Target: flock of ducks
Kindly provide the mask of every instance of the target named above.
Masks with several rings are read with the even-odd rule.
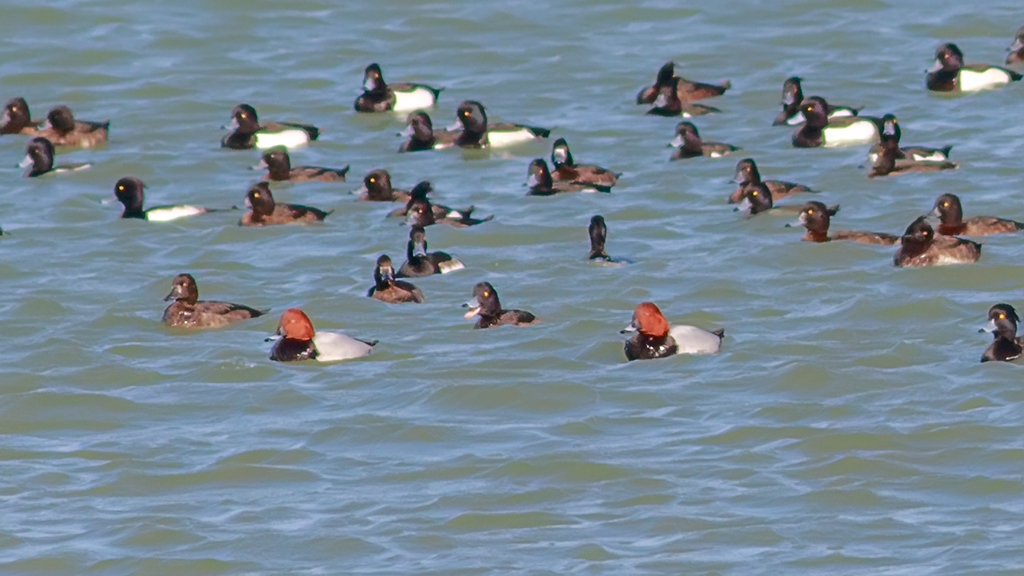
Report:
[[[825,147],[870,143],[871,178],[959,168],[949,160],[950,147],[902,146],[900,122],[892,115],[864,117],[857,108],[832,105],[820,97],[803,95],[802,79],[793,76],[783,83],[781,111],[772,124],[798,126],[791,139],[794,147]],[[816,242],[844,240],[880,245],[899,245],[893,260],[897,267],[912,267],[972,263],[980,258],[981,244],[957,237],[1018,232],[1024,224],[994,217],[963,218],[962,202],[953,194],[942,194],[935,202],[932,212],[913,221],[901,236],[885,233],[830,230],[831,219],[840,209],[815,200],[804,203],[793,225],[807,229],[802,240]],[[550,130],[525,124],[490,123],[483,104],[468,99],[456,109],[456,125],[438,130],[425,110],[435,105],[443,89],[413,83],[387,84],[377,63],[364,69],[363,93],[353,103],[360,113],[409,113],[400,153],[456,148],[498,148],[549,136]],[[252,105],[240,104],[231,111],[230,133],[220,142],[225,149],[263,149],[261,167],[267,173],[246,192],[247,211],[238,222],[243,226],[321,223],[332,211],[274,201],[269,182],[345,181],[350,167],[292,166],[287,149],[315,141],[321,132],[314,125],[261,121]],[[378,257],[367,296],[389,303],[423,303],[423,291],[403,278],[424,277],[463,269],[465,264],[445,252],[428,252],[425,231],[429,225],[476,226],[494,217],[473,217],[473,207],[458,209],[431,202],[431,183],[424,181],[408,191],[393,188],[387,171],[378,169],[365,174],[359,200],[399,204],[387,216],[405,219],[410,226],[405,262],[397,271],[388,255]],[[7,101],[0,119],[0,134],[31,135],[22,164],[28,177],[85,169],[88,165],[54,166],[55,147],[88,148],[106,143],[110,123],[77,120],[66,106],[51,108],[44,121],[34,120],[23,97]],[[719,352],[725,331],[671,325],[654,302],[641,302],[634,310],[631,323],[621,332],[636,332],[623,346],[627,360],[660,358],[677,354],[713,354]],[[278,361],[336,361],[366,356],[376,344],[337,333],[316,331],[308,315],[294,307],[282,313],[269,358]],[[567,142],[559,137],[551,148],[552,171],[543,157],[531,161],[527,170],[528,194],[541,196],[577,192],[610,192],[621,174],[599,166],[575,163]],[[698,101],[723,95],[732,85],[695,82],[676,75],[671,61],[660,68],[655,83],[640,90],[635,102],[650,105],[649,115],[690,118],[721,111]],[[219,327],[262,315],[267,311],[228,302],[200,300],[197,283],[190,273],[175,276],[162,322],[183,329]],[[1000,66],[966,65],[956,44],[943,44],[936,52],[936,62],[928,71],[926,86],[932,91],[967,92],[995,88],[1021,80],[1021,74]],[[786,181],[762,179],[754,159],[739,160],[734,179],[739,186],[727,199],[750,217],[775,208],[775,201],[792,195],[814,192],[810,187]],[[144,207],[144,182],[127,176],[115,183],[114,194],[124,207],[122,217],[161,221],[237,208],[214,209],[188,205]],[[464,317],[476,319],[475,328],[531,324],[539,321],[530,311],[504,308],[493,285],[483,281],[475,285]],[[989,310],[987,330],[995,336],[981,360],[1009,361],[1022,356],[1024,340],[1016,336],[1018,317],[1012,305],[996,304]],[[680,121],[676,127],[671,160],[724,156],[740,150],[729,144],[704,141],[692,121]],[[618,263],[605,250],[607,227],[603,217],[596,215],[590,221],[591,260]],[[1008,50],[1007,65],[1024,64],[1024,26]],[[935,229],[927,220],[938,219]]]

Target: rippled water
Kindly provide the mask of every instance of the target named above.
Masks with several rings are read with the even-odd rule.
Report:
[[[737,157],[668,162],[674,120],[644,116],[633,97],[669,58],[687,78],[732,81],[734,88],[711,103],[726,112],[695,120],[707,140],[731,142],[758,161],[764,176],[805,182],[842,207],[833,227],[899,232],[943,191],[961,195],[967,213],[1024,218],[1018,197],[1024,176],[1020,85],[958,99],[927,94],[922,75],[939,43],[956,40],[970,61],[998,63],[1024,15],[1014,1],[970,4],[838,0],[680,6],[667,2],[470,3],[267,1],[9,3],[0,22],[0,100],[24,95],[37,117],[65,102],[83,119],[112,119],[110,145],[57,158],[95,163],[90,171],[29,180],[20,178],[24,138],[0,138],[1,237],[0,529],[0,572],[7,574],[967,574],[1024,573],[1024,396],[1019,365],[977,363],[989,337],[976,332],[994,302],[1021,304],[1021,237],[990,236],[977,266],[894,270],[891,249],[853,244],[810,245],[775,215],[745,220],[724,203]],[[527,162],[550,153],[548,141],[493,153],[447,151],[397,155],[401,117],[352,113],[366,63],[379,61],[389,81],[413,80],[446,87],[432,117],[445,126],[462,99],[482,100],[492,118],[547,126],[568,140],[578,161],[602,164],[625,173],[614,194],[524,199]],[[266,118],[317,123],[322,140],[292,154],[295,164],[352,166],[350,183],[274,185],[278,199],[337,209],[324,226],[241,229],[236,214],[214,214],[164,225],[118,220],[120,205],[105,203],[118,177],[135,174],[148,183],[148,203],[241,204],[259,155],[217,147],[232,106],[245,100]],[[771,127],[784,77],[803,75],[806,92],[901,118],[905,144],[951,145],[961,171],[875,180],[864,178],[865,147],[799,151],[789,147],[790,129]],[[401,262],[408,229],[382,217],[392,207],[355,202],[349,193],[369,169],[387,167],[400,188],[432,179],[440,201],[497,215],[492,223],[465,230],[430,228],[430,246],[458,255],[467,270],[415,281],[428,296],[425,305],[389,306],[365,297],[375,258],[385,251]],[[625,364],[618,332],[645,298],[658,302],[671,320],[727,330],[722,354]],[[290,306],[303,306],[318,327],[382,341],[366,360],[332,365],[272,364],[264,338]],[[203,296],[274,309],[268,316],[222,331],[181,333],[158,323],[171,278],[186,270],[196,276]],[[506,305],[534,311],[543,324],[474,332],[458,308],[481,279],[493,282]],[[609,251],[636,264],[612,269],[586,263],[588,220],[600,212],[609,223]]]

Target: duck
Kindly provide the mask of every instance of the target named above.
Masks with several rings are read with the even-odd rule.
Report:
[[[695,125],[686,121],[677,124],[675,131],[676,135],[670,145],[675,148],[670,160],[676,160],[702,156],[717,158],[727,155],[741,148],[728,144],[713,142],[704,142],[701,138]]]
[[[375,169],[367,173],[363,179],[363,187],[353,193],[360,194],[358,201],[391,202],[398,202],[407,203],[410,199],[410,193],[404,190],[394,189],[392,186],[390,173],[384,169]]]
[[[234,207],[229,209],[215,209],[189,205],[157,206],[144,210],[144,190],[146,186],[140,179],[133,177],[123,177],[117,181],[114,187],[114,194],[117,199],[124,207],[121,219],[141,219],[156,222],[163,222],[196,215],[214,212],[223,212],[238,209]]]
[[[445,130],[434,130],[430,116],[425,111],[416,111],[408,117],[406,129],[398,134],[402,136],[408,136],[409,140],[403,143],[398,149],[399,153],[448,148],[453,147],[460,136],[460,132]]]
[[[979,259],[982,247],[979,243],[953,236],[937,235],[926,220],[926,216],[920,216],[909,226],[900,240],[900,245],[894,257],[894,264],[898,267],[916,267],[949,265],[973,263]]]
[[[764,212],[771,210],[774,206],[772,195],[770,189],[763,183],[754,183],[748,185],[743,188],[743,194],[739,206],[733,211],[741,211],[746,213],[747,217],[751,217]]]
[[[888,134],[883,134],[878,151],[878,155],[872,168],[867,177],[872,178],[911,173],[925,173],[956,169],[960,166],[956,162],[947,162],[920,161],[908,159],[897,161],[898,156],[907,156],[900,150],[898,140]]]
[[[582,164],[576,164],[565,138],[558,138],[552,146],[551,159],[555,169],[551,174],[553,181],[563,181],[584,184],[591,184],[608,187],[615,186],[621,173],[616,173],[596,165]]]
[[[428,252],[424,228],[419,226],[413,226],[410,231],[409,240],[407,244],[407,261],[403,264],[395,275],[396,278],[411,277],[423,277],[438,274],[444,274],[465,268],[461,261],[444,252]]]
[[[504,325],[520,326],[533,324],[539,321],[533,313],[516,309],[503,309],[496,291],[489,282],[480,282],[474,286],[472,299],[462,305],[469,309],[463,316],[467,319],[478,317],[473,329],[484,329]]]
[[[270,359],[274,361],[285,362],[312,360],[323,362],[332,362],[359,358],[369,355],[377,344],[377,340],[367,341],[353,338],[343,334],[332,332],[316,331],[309,317],[300,308],[290,308],[283,313],[275,334],[265,340],[276,341],[271,350]]]
[[[384,112],[388,111],[399,112],[409,111],[434,106],[439,95],[443,88],[436,88],[423,84],[405,83],[388,85],[384,80],[380,66],[375,62],[365,67],[363,84],[364,92],[355,100],[354,107],[356,112]]]
[[[472,214],[476,207],[472,206],[462,210],[454,210],[444,206],[432,204],[426,195],[432,189],[428,182],[421,182],[411,193],[411,199],[404,209],[407,225],[424,227],[438,223],[442,223],[461,228],[478,225],[493,219],[494,215],[489,215],[483,218],[474,218]]]
[[[744,188],[749,185],[762,182],[770,191],[773,199],[781,199],[797,193],[814,193],[815,191],[804,185],[791,182],[776,180],[762,180],[757,166],[753,158],[744,158],[737,163],[734,180],[739,186],[729,197],[727,203],[734,204],[742,200]]]
[[[1013,43],[1006,49],[1009,53],[1006,58],[1005,63],[1008,65],[1015,65],[1024,64],[1024,25],[1016,31]]]
[[[663,358],[677,354],[717,354],[720,350],[725,331],[721,329],[709,331],[694,326],[682,325],[672,327],[657,306],[651,302],[642,302],[635,308],[631,323],[619,333],[637,332],[624,344],[624,352],[628,361],[643,359]]]
[[[15,97],[7,101],[0,116],[0,135],[9,134],[18,134],[36,136],[39,132],[39,128],[43,123],[43,121],[32,120],[28,105],[25,99],[20,97]]]
[[[369,289],[367,296],[388,303],[423,303],[425,299],[423,293],[419,288],[408,282],[396,280],[391,260],[387,255],[382,255],[378,258],[373,274],[375,285]]]
[[[301,205],[277,203],[275,202],[268,184],[264,182],[260,182],[253,185],[247,192],[247,203],[251,210],[239,220],[239,225],[252,227],[268,225],[299,224],[305,224],[323,221],[334,210],[326,211]]]
[[[263,181],[280,181],[303,182],[313,181],[334,182],[342,182],[346,180],[346,175],[350,167],[346,166],[341,169],[307,166],[292,167],[287,148],[283,146],[275,146],[266,150],[263,154],[261,164],[257,167],[261,168],[265,167],[269,170],[263,177]]]
[[[434,191],[432,184],[428,181],[420,181],[412,190],[407,193],[407,198],[405,206],[391,211],[387,216],[388,218],[399,217],[409,218],[409,211],[413,206],[414,201],[422,201],[415,204],[416,208],[419,209],[429,206],[431,214],[433,218],[432,223],[440,222],[448,218],[456,220],[461,218],[463,211],[453,209],[447,206],[433,203],[429,200],[428,195]],[[468,209],[472,211],[472,206]]]
[[[655,83],[642,89],[637,96],[637,104],[654,104],[662,90],[666,88],[673,88],[677,99],[684,103],[694,102],[703,99],[720,96],[731,87],[731,82],[727,80],[720,84],[711,84],[691,81],[684,78],[675,76],[675,63],[670,61],[664,64],[659,70]]]
[[[1017,326],[1020,320],[1013,306],[1003,303],[992,305],[988,312],[988,323],[978,331],[993,333],[994,341],[984,352],[981,358],[980,362],[997,361],[1009,362],[1020,358],[1024,350],[1022,339],[1017,336]]]
[[[676,89],[669,86],[661,89],[646,114],[655,116],[672,117],[692,118],[705,115],[722,113],[721,109],[703,104],[691,102],[684,102],[679,99]]]
[[[792,145],[799,148],[830,147],[878,141],[882,123],[880,118],[861,116],[830,119],[827,114],[828,104],[823,98],[813,96],[801,101],[799,115],[804,121],[803,125],[793,134]]]
[[[961,202],[958,196],[946,193],[939,196],[936,200],[931,215],[940,219],[940,223],[936,231],[942,235],[953,236],[958,235],[977,236],[1007,233],[1014,233],[1024,229],[1024,223],[990,216],[978,216],[964,220]]]
[[[804,98],[802,87],[802,78],[794,76],[784,80],[782,91],[782,110],[773,122],[773,126],[787,125],[797,125],[806,119],[800,115],[800,105]],[[835,106],[830,104],[826,107],[829,119],[836,118],[857,116],[860,109],[846,106]]]
[[[476,101],[462,101],[457,110],[457,125],[453,129],[461,129],[453,145],[465,148],[505,147],[540,138],[546,138],[551,134],[549,129],[511,123],[489,124],[484,106]]]
[[[17,165],[22,168],[30,168],[24,173],[24,177],[36,177],[50,173],[62,173],[82,170],[90,168],[92,164],[84,163],[54,166],[55,149],[53,143],[45,137],[34,137],[28,144],[26,148],[26,157]]]
[[[173,279],[171,292],[165,297],[163,301],[175,301],[165,309],[161,321],[168,326],[180,328],[211,328],[222,327],[235,322],[261,316],[267,312],[247,306],[227,302],[198,300],[199,292],[195,279],[190,273],[179,274]]]
[[[76,120],[71,110],[66,106],[61,105],[54,108],[48,112],[46,120],[38,132],[38,135],[50,140],[54,145],[72,147],[88,148],[105,143],[108,137],[110,121],[98,122]]]
[[[948,145],[940,148],[917,146],[899,146],[901,138],[901,129],[897,118],[891,114],[887,114],[882,117],[882,129],[880,133],[880,141],[870,149],[868,157],[871,162],[877,162],[882,149],[887,144],[894,141],[897,146],[896,160],[902,160],[906,159],[918,162],[944,162],[948,161],[952,145]]]
[[[580,183],[568,181],[555,182],[543,157],[532,160],[529,166],[527,184],[529,188],[527,195],[540,196],[550,196],[560,193],[583,192],[611,192],[610,186],[601,186],[594,184]]]
[[[827,207],[823,202],[811,201],[804,204],[797,220],[791,224],[787,224],[786,227],[804,226],[807,231],[801,240],[821,243],[835,240],[845,240],[869,244],[890,246],[895,244],[900,238],[892,234],[871,232],[851,231],[838,231],[829,236],[830,218],[838,212],[840,206]]]
[[[316,126],[302,124],[273,122],[260,124],[255,108],[248,104],[243,103],[236,106],[232,111],[232,120],[225,128],[234,131],[222,139],[221,146],[225,148],[238,149],[250,149],[254,148],[262,149],[280,146],[291,148],[307,144],[318,139],[320,131]]]
[[[1012,82],[1020,81],[1024,76],[1011,70],[997,66],[976,64],[964,65],[964,55],[955,43],[945,43],[936,50],[936,62],[927,70],[926,85],[929,91],[950,92],[968,92],[996,88]]]
[[[588,228],[588,233],[590,240],[590,251],[588,256],[588,260],[611,264],[622,264],[629,263],[629,261],[612,258],[608,254],[605,246],[607,238],[607,228],[605,220],[602,215],[594,215],[591,219]]]

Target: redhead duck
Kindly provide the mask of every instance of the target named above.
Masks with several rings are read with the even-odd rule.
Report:
[[[9,134],[38,135],[39,127],[43,122],[32,120],[27,102],[23,98],[17,97],[9,100],[5,105],[3,109],[3,113],[0,117],[0,135]]]
[[[722,95],[727,90],[731,87],[731,83],[727,80],[718,85],[691,81],[684,78],[675,76],[674,62],[668,62],[659,69],[655,83],[642,89],[637,96],[637,104],[651,104],[655,103],[660,93],[665,89],[674,89],[675,96],[680,102],[687,103]]]
[[[243,103],[236,106],[232,111],[232,120],[225,128],[234,131],[222,139],[220,146],[233,149],[270,148],[280,145],[289,148],[304,145],[311,141],[317,140],[320,131],[316,126],[302,124],[273,122],[261,124],[255,110],[252,106]]]
[[[426,195],[432,188],[429,182],[421,182],[411,192],[411,198],[404,210],[408,225],[424,227],[438,223],[442,223],[457,227],[467,227],[477,225],[492,220],[494,216],[490,215],[483,218],[473,218],[472,213],[476,208],[472,206],[462,210],[454,210],[444,206],[432,204]],[[390,215],[398,215],[396,211]]]
[[[921,216],[910,225],[900,240],[900,245],[894,257],[894,264],[898,267],[916,267],[949,265],[973,263],[979,259],[982,247],[979,243],[952,236],[936,235],[924,216]]]
[[[369,289],[367,296],[387,303],[404,303],[408,302],[421,303],[425,301],[422,291],[417,287],[408,282],[396,280],[390,258],[385,254],[378,258],[373,274],[375,285]]]
[[[940,223],[937,230],[939,234],[952,236],[957,235],[976,236],[1006,233],[1014,233],[1024,228],[1024,223],[1011,220],[988,216],[982,216],[974,217],[964,220],[960,199],[954,194],[942,194],[937,199],[934,205],[932,215],[940,219]]]
[[[461,129],[454,144],[463,148],[506,147],[539,138],[548,138],[550,130],[526,125],[505,123],[493,124],[489,123],[484,106],[478,102],[466,100],[462,102],[457,109],[457,124],[451,129]]]
[[[544,196],[550,196],[560,193],[583,192],[611,192],[610,187],[593,184],[567,181],[555,182],[544,159],[538,157],[529,164],[527,184],[529,188],[527,195]]]
[[[978,331],[993,333],[994,341],[984,352],[981,358],[981,362],[996,361],[1012,361],[1020,358],[1024,349],[1022,345],[1022,339],[1017,337],[1017,325],[1020,320],[1012,306],[1001,302],[991,307],[988,313],[988,324]]]
[[[354,107],[357,112],[384,112],[389,111],[400,112],[432,107],[443,88],[438,89],[422,84],[405,83],[388,85],[384,80],[380,66],[373,62],[364,71],[363,87],[364,91],[355,101]]]
[[[827,110],[829,105],[823,98],[812,96],[801,102],[798,118],[805,123],[792,136],[792,145],[799,148],[830,147],[872,142],[878,141],[882,123],[880,118],[864,116],[829,118]]]
[[[670,146],[676,148],[671,157],[672,160],[676,160],[702,156],[716,158],[724,156],[740,149],[741,148],[728,144],[702,141],[697,129],[692,123],[684,121],[676,125],[676,135]]]
[[[250,212],[246,213],[238,223],[242,226],[255,226],[293,224],[305,224],[322,221],[334,210],[326,211],[301,205],[276,203],[266,182],[259,182],[251,187],[247,193],[247,204],[250,208]]]
[[[126,219],[141,219],[162,222],[195,215],[213,212],[222,212],[237,209],[214,209],[189,205],[158,206],[143,210],[144,202],[144,190],[146,186],[140,179],[132,177],[123,177],[115,184],[114,191],[115,196],[122,204],[124,208],[121,218]]]
[[[880,142],[872,146],[868,155],[870,162],[877,162],[883,148],[891,147],[893,142],[897,145],[897,152],[895,156],[897,160],[910,160],[920,162],[947,162],[952,145],[939,148],[918,146],[900,146],[901,130],[897,118],[891,114],[887,114],[882,117],[882,130],[880,134]]]
[[[1024,25],[1016,31],[1013,43],[1007,48],[1008,54],[1005,62],[1007,65],[1024,64]]]
[[[616,185],[619,174],[595,165],[581,164],[576,164],[565,138],[559,138],[553,143],[551,158],[555,170],[551,174],[552,180],[596,185],[610,187]]]
[[[259,168],[268,167],[268,173],[263,176],[263,181],[280,181],[303,182],[312,181],[335,182],[342,182],[346,180],[346,175],[349,170],[349,166],[339,169],[309,166],[292,167],[289,154],[284,146],[275,146],[264,152]]]
[[[954,91],[965,92],[994,88],[1023,79],[1022,75],[1011,70],[997,66],[973,64],[969,65],[964,65],[964,56],[960,49],[953,43],[947,43],[940,46],[936,52],[936,60],[932,67],[927,70],[926,85],[929,90],[934,91],[950,92]]]
[[[738,161],[734,181],[740,186],[729,196],[728,203],[733,204],[741,201],[744,193],[744,188],[752,184],[761,183],[765,185],[771,193],[773,200],[781,199],[797,193],[811,193],[816,192],[806,186],[790,182],[774,180],[762,180],[757,166],[753,159],[748,158]]]
[[[26,148],[26,157],[17,165],[22,168],[31,167],[25,172],[24,177],[37,177],[49,173],[61,173],[82,170],[90,168],[92,164],[84,163],[57,166],[53,166],[55,150],[51,141],[43,137],[36,137],[31,140]]]
[[[650,302],[642,302],[635,308],[630,325],[619,333],[638,332],[625,342],[624,349],[627,360],[662,358],[676,354],[715,354],[719,352],[724,334],[724,328],[710,332],[693,326],[683,325],[672,327],[656,305]]]
[[[838,231],[829,236],[830,217],[835,215],[839,211],[839,206],[828,207],[823,203],[815,201],[807,202],[802,208],[800,215],[794,223],[785,225],[789,227],[804,226],[807,231],[801,240],[813,242],[828,242],[832,240],[846,240],[870,244],[883,245],[893,245],[900,239],[893,234],[853,231]]]
[[[100,122],[93,122],[76,120],[71,110],[66,106],[57,106],[48,112],[46,121],[39,131],[39,136],[45,137],[55,145],[73,147],[89,148],[107,142],[110,121]]]
[[[516,326],[523,325],[529,325],[539,321],[532,313],[515,309],[502,309],[497,293],[491,284],[487,282],[480,282],[473,288],[473,299],[463,304],[464,309],[469,307],[469,311],[464,314],[464,318],[469,319],[479,316],[473,328],[478,329],[489,328],[507,324]]]
[[[242,305],[225,302],[198,300],[199,292],[194,278],[189,274],[179,274],[173,279],[171,292],[165,297],[163,301],[175,301],[164,310],[162,322],[169,326],[183,328],[196,328],[221,327],[238,321],[261,316],[266,312]]]
[[[267,338],[266,341],[276,341],[271,350],[270,359],[275,361],[286,362],[309,360],[316,360],[322,362],[331,362],[359,358],[370,354],[378,341],[366,341],[352,338],[346,335],[332,332],[315,331],[310,318],[299,308],[291,308],[283,313],[277,330],[273,336]]]
[[[393,189],[390,175],[387,170],[381,169],[377,169],[369,172],[364,176],[363,183],[363,187],[353,193],[360,194],[359,201],[389,202],[398,202],[407,203],[410,199],[410,194],[408,191]]]
[[[786,125],[796,125],[806,120],[800,114],[799,105],[804,99],[802,88],[802,79],[798,77],[790,77],[784,81],[782,92],[782,110],[773,122],[773,126]],[[857,116],[859,112],[858,108],[828,105],[827,112],[829,118],[835,118]]]
[[[459,132],[444,130],[434,130],[430,117],[424,111],[417,111],[409,116],[407,128],[398,135],[408,136],[409,140],[405,142],[399,147],[398,152],[412,152],[424,150],[441,149],[453,147],[460,134]]]
[[[447,273],[464,268],[464,263],[444,252],[436,252],[428,253],[424,227],[413,226],[410,231],[409,240],[407,244],[407,260],[401,267],[397,273],[395,278],[410,277],[420,277]]]

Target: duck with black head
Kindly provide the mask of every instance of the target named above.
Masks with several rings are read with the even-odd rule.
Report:
[[[400,136],[408,136],[409,140],[400,145],[398,152],[412,152],[426,150],[450,148],[454,146],[461,133],[447,130],[434,130],[431,118],[425,111],[416,111],[408,117],[406,129],[399,133]]]
[[[673,91],[676,99],[683,103],[688,103],[712,97],[720,96],[731,87],[731,82],[727,80],[719,84],[713,84],[691,81],[675,75],[675,63],[670,61],[664,64],[659,70],[655,83],[642,89],[637,96],[637,104],[654,104],[663,90],[668,89]]]
[[[275,181],[306,182],[311,181],[334,182],[345,182],[349,166],[339,169],[310,166],[304,166],[292,167],[290,157],[285,146],[276,146],[266,150],[263,154],[261,162],[255,169],[267,168],[268,172],[263,177],[263,181]]]
[[[1024,64],[1024,26],[1021,26],[1015,34],[1014,40],[1007,49],[1009,53],[1006,58],[1005,63],[1008,65],[1017,65]]]
[[[974,263],[980,258],[982,244],[954,236],[936,235],[924,216],[920,216],[910,225],[900,239],[900,245],[894,257],[894,265],[898,267],[917,267],[950,265]]]
[[[71,110],[66,106],[61,105],[54,108],[48,112],[46,121],[38,132],[39,136],[45,137],[55,145],[62,146],[86,148],[94,147],[107,141],[110,121],[98,122],[76,120]]]
[[[798,148],[831,147],[874,142],[878,141],[882,126],[882,120],[876,117],[864,116],[829,118],[828,113],[829,104],[822,97],[812,96],[801,102],[798,117],[804,124],[793,134],[792,141],[793,146]]]
[[[554,180],[545,160],[541,158],[532,160],[528,168],[528,176],[526,184],[529,188],[527,195],[538,196],[550,196],[561,193],[584,192],[611,192],[610,186],[568,181],[554,181]]]
[[[28,178],[41,176],[50,173],[54,174],[77,171],[91,168],[91,164],[83,163],[54,166],[55,147],[50,141],[43,137],[36,137],[29,142],[26,148],[26,157],[17,165],[22,168],[29,168],[23,175]]]
[[[9,134],[18,134],[36,136],[39,132],[39,128],[44,121],[32,120],[28,105],[24,98],[16,97],[7,101],[0,116],[0,135]]]
[[[947,43],[940,46],[936,52],[936,61],[927,71],[926,83],[928,90],[944,92],[970,92],[1001,87],[1011,82],[1020,81],[1024,76],[1011,70],[993,65],[973,64],[965,65],[963,53],[956,44]]]
[[[277,122],[260,123],[256,110],[251,105],[243,103],[236,106],[232,111],[232,117],[231,122],[223,128],[234,131],[222,139],[221,147],[234,149],[271,148],[277,146],[282,146],[289,148],[305,145],[319,137],[320,130],[315,126],[295,123]]]
[[[631,323],[619,333],[637,332],[634,336],[625,342],[624,350],[627,361],[661,358],[677,354],[717,354],[720,350],[725,329],[709,331],[693,326],[685,325],[671,326],[658,307],[653,302],[642,302],[635,308]]]
[[[804,185],[791,182],[776,180],[762,180],[759,170],[753,159],[747,158],[737,162],[735,174],[733,181],[737,183],[739,187],[728,197],[728,203],[732,204],[741,202],[746,187],[758,183],[764,184],[771,192],[773,200],[782,199],[797,193],[812,193],[816,191]]]
[[[458,130],[458,136],[454,144],[463,148],[482,148],[491,147],[496,148],[514,145],[540,138],[547,138],[550,134],[550,130],[542,128],[520,124],[504,123],[489,123],[485,109],[480,102],[466,100],[459,105],[456,115],[457,121],[449,130]]]
[[[773,126],[788,125],[796,125],[806,120],[800,114],[800,105],[804,99],[802,88],[802,79],[796,76],[785,79],[782,90],[782,110],[773,122]],[[846,106],[836,106],[829,104],[826,109],[829,118],[835,118],[857,116],[860,109]]]
[[[565,138],[558,138],[552,146],[551,159],[555,169],[551,174],[553,181],[562,181],[611,187],[616,184],[620,174],[596,165],[588,164],[576,164]]]
[[[171,292],[165,297],[163,301],[175,301],[164,310],[162,320],[165,325],[180,328],[211,328],[222,327],[238,321],[261,316],[267,312],[250,307],[227,302],[198,300],[199,293],[197,285],[192,275],[185,273],[177,275],[173,280]]]
[[[754,183],[746,186],[743,190],[743,194],[739,206],[733,210],[743,212],[748,218],[764,212],[771,210],[774,206],[773,198],[770,189],[763,183]]]
[[[373,275],[375,285],[369,289],[367,296],[388,303],[422,303],[426,300],[421,290],[411,283],[395,279],[394,272],[391,259],[386,255],[381,255],[377,260]]]
[[[703,141],[695,125],[686,121],[677,124],[675,131],[675,137],[669,145],[675,149],[670,159],[677,160],[703,156],[717,158],[730,154],[740,149],[739,147],[724,143]]]
[[[839,210],[839,205],[828,207],[823,203],[815,201],[805,203],[797,220],[785,227],[791,227],[804,226],[807,231],[801,240],[820,243],[835,240],[844,240],[877,245],[894,245],[900,238],[892,234],[855,231],[836,231],[831,235],[829,234],[830,220]]]
[[[988,312],[989,323],[978,331],[993,333],[994,341],[984,352],[980,362],[997,361],[1009,362],[1020,358],[1024,349],[1022,338],[1017,337],[1017,327],[1020,320],[1013,306],[1001,302],[991,307]]]
[[[276,341],[271,350],[270,360],[285,362],[312,360],[323,362],[332,362],[358,358],[369,355],[378,342],[377,340],[367,341],[357,339],[335,332],[316,331],[310,319],[300,308],[290,308],[283,313],[275,333],[265,341]]]
[[[408,203],[411,194],[407,191],[393,188],[390,173],[384,169],[375,169],[367,173],[363,179],[363,186],[352,193],[360,195],[358,201],[388,202],[395,202]]]
[[[234,207],[228,209],[219,209],[188,205],[169,205],[152,207],[144,210],[144,190],[146,186],[140,179],[133,177],[123,177],[117,181],[114,187],[114,195],[124,208],[121,218],[126,219],[140,219],[157,222],[169,221],[191,216],[213,212],[223,212],[238,209]]]
[[[953,194],[942,194],[936,200],[931,215],[938,218],[940,223],[936,230],[939,234],[952,236],[957,235],[976,236],[1006,233],[1014,233],[1024,229],[1024,223],[1011,220],[988,216],[978,216],[964,220],[962,206],[959,197]]]
[[[879,143],[873,145],[869,151],[868,157],[871,162],[877,162],[883,149],[891,148],[895,142],[896,148],[895,159],[919,162],[942,163],[948,161],[952,145],[941,147],[907,146],[900,145],[902,131],[897,118],[891,114],[887,114],[882,117],[882,129]]]
[[[413,226],[410,231],[409,240],[407,244],[407,261],[402,265],[397,273],[395,278],[410,277],[422,277],[437,274],[443,274],[462,269],[466,266],[460,261],[445,252],[428,252],[424,228],[417,226]]]
[[[470,310],[463,315],[467,319],[478,317],[473,329],[484,329],[508,324],[514,326],[529,325],[539,322],[535,315],[526,311],[515,309],[503,309],[496,291],[489,282],[480,282],[474,286],[472,299],[462,305]]]
[[[429,182],[423,181],[410,192],[411,198],[404,209],[407,225],[425,227],[431,225],[441,223],[461,228],[477,225],[491,220],[495,217],[491,214],[483,218],[476,218],[471,215],[476,207],[470,206],[465,209],[454,210],[445,206],[432,204],[426,194],[432,190]],[[394,211],[389,216],[398,215],[398,211]]]
[[[252,227],[270,225],[297,224],[305,224],[321,222],[334,210],[326,211],[306,206],[294,204],[276,203],[270,190],[269,185],[265,182],[259,182],[251,187],[247,193],[246,202],[250,209],[239,221],[239,225]]]
[[[376,63],[371,63],[364,71],[363,87],[364,91],[355,101],[354,107],[357,112],[402,112],[432,107],[435,103],[443,88],[434,88],[424,84],[408,83],[388,84],[384,80],[380,66]]]

